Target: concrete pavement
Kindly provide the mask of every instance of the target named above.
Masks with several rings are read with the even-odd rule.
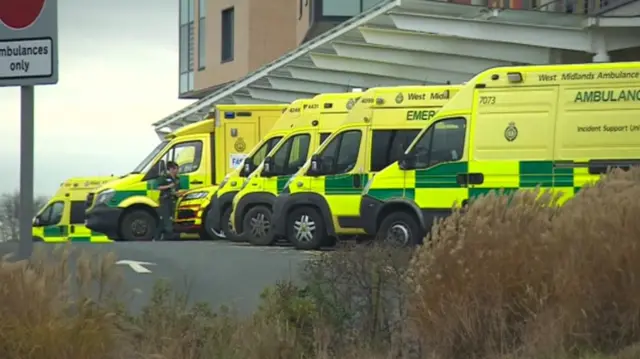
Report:
[[[128,243],[124,242],[104,244],[74,243],[73,247],[77,249],[85,249],[92,252],[115,252],[123,271],[126,289],[134,294],[129,305],[132,310],[137,311],[148,299],[155,282],[160,279],[167,279],[177,291],[188,291],[190,301],[206,301],[216,308],[222,305],[232,306],[242,313],[250,313],[255,309],[259,301],[259,295],[263,289],[281,279],[297,279],[300,265],[313,257],[314,253],[297,251],[291,248],[281,247],[256,247],[245,245],[239,245],[224,241],[216,242],[184,241],[180,242],[140,242]],[[0,243],[0,255],[15,251],[17,246],[11,243]],[[53,248],[51,244],[37,243],[35,247]]]

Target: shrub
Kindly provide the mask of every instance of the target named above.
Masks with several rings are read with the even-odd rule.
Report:
[[[574,199],[558,209],[557,195],[542,191],[521,191],[509,196],[493,194],[478,199],[462,212],[458,212],[435,226],[430,246],[419,248],[411,265],[411,283],[415,288],[411,300],[412,316],[425,344],[438,358],[490,357],[496,355],[554,355],[560,352],[600,351],[609,352],[638,341],[639,328],[640,288],[636,280],[640,274],[640,252],[637,247],[640,230],[637,220],[640,216],[640,175],[637,169],[629,173],[613,172],[596,185],[583,188]]]

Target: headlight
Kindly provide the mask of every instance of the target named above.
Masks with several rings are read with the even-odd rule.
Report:
[[[106,189],[108,190],[101,191],[97,196],[95,202],[95,204],[105,204],[110,201],[113,197],[115,195],[116,191],[112,189]]]
[[[188,200],[192,200],[199,199],[207,197],[208,193],[209,192],[192,192],[194,193],[189,193],[184,196],[183,199],[184,201]]]
[[[367,182],[363,189],[363,194],[367,194],[369,190],[370,189],[373,182],[373,175],[372,175]]]

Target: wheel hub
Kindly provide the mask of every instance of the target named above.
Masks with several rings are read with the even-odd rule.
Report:
[[[133,221],[132,222],[131,227],[132,233],[136,236],[142,236],[146,234],[148,230],[148,225],[145,220],[137,219]]]
[[[409,243],[410,239],[410,230],[404,224],[396,223],[391,226],[387,232],[385,240],[390,243],[405,246]]]
[[[255,217],[251,218],[250,225],[251,223],[251,234],[257,237],[262,237],[266,236],[269,230],[270,222],[263,213],[258,213]]]
[[[316,227],[315,222],[307,215],[302,215],[299,219],[294,222],[294,234],[296,239],[300,242],[309,242],[313,239]]]

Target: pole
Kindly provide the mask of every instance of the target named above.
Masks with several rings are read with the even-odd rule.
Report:
[[[19,218],[19,234],[20,238],[18,254],[19,259],[26,259],[30,257],[33,251],[32,228],[32,219],[34,215],[34,107],[34,86],[21,86],[21,137],[20,146],[21,150],[20,159],[20,195]]]

